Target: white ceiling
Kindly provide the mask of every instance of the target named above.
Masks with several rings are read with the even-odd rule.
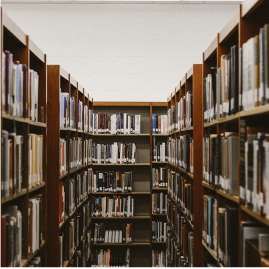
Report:
[[[2,0],[2,4],[124,4],[122,3],[131,4],[138,4],[136,3],[143,4],[170,4],[168,3],[175,4],[220,4],[237,3],[239,4],[246,0],[237,1],[239,0]]]

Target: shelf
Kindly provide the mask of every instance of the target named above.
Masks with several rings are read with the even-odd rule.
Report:
[[[60,223],[59,226],[59,230],[64,226],[68,219],[68,216],[65,216],[65,218],[64,222]]]
[[[69,216],[70,219],[76,212],[76,208],[77,210],[76,206],[74,210]]]
[[[211,43],[204,53],[204,61],[206,61],[215,53],[217,49],[218,43],[217,36]]]
[[[71,129],[68,127],[60,127],[60,131],[69,131]]]
[[[147,133],[143,134],[91,134],[94,136],[100,136],[105,137],[105,136],[109,137],[109,136],[113,137],[122,136],[134,137],[135,136],[150,136],[150,133]]]
[[[29,193],[33,192],[45,186],[45,182],[42,182],[41,184],[31,188],[31,189],[28,190],[28,194]]]
[[[152,241],[152,244],[166,244],[166,242],[161,241],[157,242],[159,241]]]
[[[261,106],[260,106],[253,109],[247,111],[243,111],[239,112],[239,116],[242,117],[253,116],[265,113],[269,113],[269,104]]]
[[[59,178],[60,180],[64,178],[64,177],[68,175],[68,172],[66,172],[66,173],[60,176]]]
[[[152,188],[152,191],[167,191],[168,190],[167,186],[166,188]]]
[[[92,217],[92,220],[105,219],[150,219],[150,216],[137,216],[133,217]]]
[[[80,170],[81,169],[88,167],[86,166],[88,165],[83,165],[70,171],[70,175],[72,173],[74,173]]]
[[[92,192],[92,195],[150,195],[150,192]]]
[[[29,120],[29,125],[36,126],[34,127],[39,127],[46,128],[46,123],[38,122],[33,121]]]
[[[44,247],[45,243],[45,240],[42,240],[42,244],[41,244],[39,249],[34,252],[30,257],[29,259],[28,257],[28,260],[26,264],[24,266],[26,267],[29,263],[39,252],[39,250],[40,252],[43,247]]]
[[[202,183],[202,187],[203,186],[214,191],[217,191],[215,188],[211,186],[207,183],[203,181]]]
[[[208,247],[206,242],[202,239],[202,244],[207,250],[216,261],[218,261],[217,257],[217,253],[213,250]]]
[[[76,132],[78,130],[75,128],[71,128],[70,126],[69,131]]]
[[[183,131],[189,131],[193,130],[193,127],[189,127],[187,128],[181,130]]]
[[[217,193],[222,196],[228,199],[237,203],[239,203],[239,197],[237,196],[232,196],[220,190],[217,190]]]
[[[26,194],[27,193],[27,189],[21,189],[23,190],[19,193],[6,198],[2,198],[1,201],[2,205],[3,204],[18,198]]]
[[[260,5],[267,0],[249,0],[242,3],[242,17],[248,16],[250,14]]]
[[[29,124],[29,119],[27,118],[20,117],[16,116],[12,116],[12,115],[5,113],[7,112],[2,111],[2,117],[3,119],[12,120],[12,121],[15,120],[17,122],[26,123],[24,124]]]
[[[77,129],[78,133],[83,133],[83,130],[78,129],[78,131]]]
[[[90,245],[95,246],[150,246],[150,243],[93,243]]]
[[[256,213],[253,211],[247,208],[246,206],[242,205],[241,204],[241,209],[249,215],[259,221],[268,226],[269,226],[269,219],[267,219],[261,216],[257,213]]]
[[[45,54],[39,49],[33,41],[29,38],[29,50],[43,63],[47,62],[46,61],[45,58]]]
[[[76,247],[71,256],[69,260],[68,261],[64,261],[63,263],[63,267],[68,267],[68,266],[74,255],[77,249],[77,247]]]
[[[166,216],[168,215],[164,213],[160,214],[156,213],[152,213],[152,216]]]
[[[26,267],[28,263],[28,260],[27,259],[23,259],[21,262],[20,268],[21,267]]]
[[[92,166],[150,166],[150,163],[122,163],[124,164],[116,163],[102,163],[100,164],[96,163],[92,163]]]
[[[152,161],[152,164],[168,164],[168,161]]]
[[[77,209],[85,202],[87,201],[88,197],[86,197],[78,206],[77,204]]]
[[[152,136],[167,136],[169,134],[167,133],[163,134],[152,134]]]

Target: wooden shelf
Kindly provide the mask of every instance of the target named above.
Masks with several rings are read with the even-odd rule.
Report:
[[[78,206],[77,204],[77,209],[80,208],[81,205],[88,200],[88,197],[86,197]]]
[[[203,240],[202,239],[202,244],[205,248],[211,255],[216,261],[218,261],[217,257],[217,253],[213,250],[208,247],[206,242]]]
[[[37,127],[46,128],[46,123],[38,122],[33,121],[29,120],[29,125]]]
[[[166,134],[152,134],[152,136],[162,136],[166,137],[168,134],[169,133],[164,133]]]
[[[60,180],[67,176],[68,174],[68,172],[66,172],[66,173],[60,176],[59,178]]]
[[[41,250],[44,246],[45,244],[45,240],[42,240],[42,244],[41,244],[39,249],[34,252],[28,259],[27,263],[24,265],[26,267],[29,263]]]
[[[24,124],[29,124],[29,120],[30,119],[21,117],[13,116],[12,115],[5,113],[7,112],[2,111],[2,119],[12,120],[13,122],[13,120],[17,122],[26,123]]]
[[[150,192],[92,192],[92,195],[150,195]]]
[[[237,196],[232,196],[220,190],[217,190],[217,193],[222,196],[234,202],[239,203],[239,197]]]
[[[28,260],[27,259],[23,259],[21,262],[20,268],[21,267],[26,267],[28,263]]]
[[[261,106],[260,106],[250,110],[244,111],[242,111],[238,113],[240,117],[244,117],[260,115],[260,114],[269,113],[269,104]]]
[[[145,242],[143,243],[93,243],[90,245],[95,246],[150,246],[150,243]]]
[[[82,169],[87,167],[87,165],[83,165],[70,171],[70,174],[74,173]]]
[[[70,126],[69,131],[74,132],[78,131],[76,130],[78,129],[72,128]]]
[[[24,195],[26,195],[27,191],[27,189],[21,189],[23,190],[19,193],[6,198],[2,198],[1,201],[2,204],[9,202],[18,198]]]
[[[137,216],[133,217],[92,217],[92,220],[105,219],[150,219],[150,216]]]
[[[152,161],[152,164],[168,164],[168,161]]]
[[[256,213],[253,211],[247,208],[246,206],[242,205],[241,204],[241,209],[249,215],[259,221],[268,226],[269,226],[269,219],[267,219],[261,216],[257,213]]]
[[[156,213],[152,213],[152,216],[166,216],[168,215],[164,213],[160,214]]]
[[[211,190],[216,191],[217,191],[215,188],[211,186],[207,183],[203,181],[202,183],[202,187],[203,186]]]
[[[211,43],[207,49],[205,50],[204,55],[204,61],[206,61],[215,53],[216,53],[218,43],[217,36]]]
[[[70,219],[76,212],[76,208],[77,210],[76,206],[74,210],[69,216]]]
[[[94,136],[111,137],[125,136],[129,137],[142,136],[150,136],[150,133],[146,133],[144,134],[91,134]]]
[[[92,166],[108,166],[106,165],[111,166],[150,166],[150,163],[131,163],[117,164],[119,163],[113,164],[109,163],[103,164],[105,163],[100,164],[96,163],[92,163]]]
[[[29,193],[33,192],[45,186],[45,182],[42,182],[41,184],[31,188],[31,189],[28,190]]]
[[[60,223],[59,226],[59,230],[63,227],[69,218],[68,216],[65,216],[65,218],[64,222]]]
[[[167,191],[168,190],[167,186],[166,188],[152,188],[152,191]]]
[[[159,241],[152,241],[152,244],[166,244],[166,242],[161,241],[157,242]]]
[[[243,18],[249,15],[256,9],[264,2],[267,0],[249,0],[242,3],[242,16]]]

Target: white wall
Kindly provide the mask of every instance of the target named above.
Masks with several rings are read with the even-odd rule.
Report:
[[[59,64],[77,80],[81,85],[87,89],[95,101],[165,101],[185,74],[194,63],[202,63],[202,53],[209,45],[229,20],[238,8],[238,4],[101,4],[26,4],[22,5],[4,4],[4,10],[32,39],[47,55],[49,64]]]

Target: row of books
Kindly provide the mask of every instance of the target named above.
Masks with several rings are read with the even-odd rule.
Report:
[[[152,213],[155,214],[166,214],[167,212],[167,194],[165,194],[162,192],[158,193],[153,193],[152,196]]]
[[[136,161],[137,156],[137,152],[135,143],[128,143],[114,142],[114,143],[110,145],[105,143],[99,144],[93,143],[92,153],[92,162],[95,163],[101,164],[102,163],[121,163],[119,164],[126,163],[135,163]]]
[[[95,198],[95,196],[92,196],[92,208],[91,213],[92,211],[92,217],[134,217],[134,200],[131,196],[125,197],[118,196],[113,194],[113,198],[106,197]]]
[[[88,132],[92,133],[93,129],[92,131],[92,109],[89,109],[87,105],[84,105],[83,118],[84,132]]]
[[[7,130],[2,130],[2,157],[1,161],[2,173],[1,178],[2,176],[2,198],[6,198],[15,194],[20,193],[25,186],[25,144],[23,136],[16,134],[16,130],[10,134]]]
[[[185,214],[186,214],[190,221],[193,221],[193,185],[187,182],[185,178],[186,177],[181,176],[173,171],[170,170],[168,171],[169,175],[169,184],[168,191],[172,198],[174,198],[177,203],[178,203]]]
[[[6,51],[2,53],[2,106],[4,111],[9,114],[15,116],[21,117],[28,118],[34,121],[38,121],[38,101],[39,79],[38,73],[33,70],[29,70],[29,82],[27,78],[28,76],[28,70],[26,65],[22,64],[18,61],[14,61],[12,52],[6,50]],[[28,88],[28,83],[30,84]]]
[[[90,223],[90,207],[90,201],[87,201],[80,207],[77,213],[77,223],[78,227],[77,234],[77,246],[81,245],[81,243],[87,232],[87,229]]]
[[[152,134],[167,134],[168,128],[167,119],[167,115],[160,115],[152,114]]]
[[[84,113],[83,102],[79,100],[78,101],[78,116],[77,120],[78,124],[78,130],[84,130],[83,125],[82,127],[83,123],[83,111]]]
[[[44,170],[43,172],[44,162],[44,156],[43,149],[44,151],[43,142],[43,135],[39,135],[31,133],[29,133],[29,148],[28,153],[29,159],[28,164],[29,162],[28,173],[29,177],[28,178],[28,185],[29,189],[38,185],[42,183],[43,181],[43,176]]]
[[[269,156],[269,129],[265,128],[247,127],[246,121],[242,120],[240,123],[240,200],[241,204],[246,205],[250,209],[264,217],[269,218],[269,184],[268,186],[269,172],[268,158]]]
[[[168,162],[173,165],[175,165],[181,168],[189,173],[193,174],[193,141],[192,137],[188,134],[179,137],[175,139],[169,138],[168,143],[167,149],[168,155]]]
[[[69,241],[70,245],[65,241],[68,240],[64,238],[64,232],[60,232],[59,235],[59,267],[63,267],[64,266],[63,262],[68,259],[68,253],[65,251],[69,251],[69,254],[74,251],[75,243],[75,238],[74,240],[75,232],[74,234],[75,220],[71,218],[69,225],[68,234],[69,232]],[[76,244],[78,245],[77,246],[81,245],[81,250],[77,250],[77,266],[85,266],[86,262],[89,258],[91,253],[91,231],[87,231],[86,235],[82,237],[80,242]],[[70,260],[70,267],[74,267],[74,260]]]
[[[97,112],[99,113],[93,113],[93,133],[96,134],[141,134],[141,115],[130,115],[127,113],[112,114],[110,115],[105,112],[106,113]]]
[[[101,171],[96,171],[96,172],[93,176],[92,188],[93,192],[115,192],[113,193],[120,192],[132,192],[133,179],[133,175],[132,171],[120,173],[119,171],[113,172],[115,171],[107,171],[109,172]]]
[[[181,98],[179,102],[176,103],[176,105],[172,105],[170,109],[168,109],[168,131],[169,133],[177,130],[180,130],[194,126],[193,125],[193,93],[192,91],[188,91],[185,96]]]
[[[165,251],[153,250],[152,251],[152,267],[166,267],[167,265],[167,259]]]
[[[69,146],[69,161],[67,153],[68,152],[67,143],[67,139],[65,138],[60,138],[60,150],[59,148],[60,156],[60,160],[59,158],[60,166],[59,164],[60,170],[60,175],[64,175],[68,170],[68,162],[71,170],[76,168],[82,165],[82,163],[87,166],[87,163],[91,163],[92,157],[92,139],[87,139],[83,141],[83,154],[82,151],[82,139],[78,137],[74,137],[69,140],[70,141]]]
[[[221,56],[221,66],[218,70],[215,66],[211,68],[211,72],[204,80],[204,122],[206,123],[238,112],[242,110],[249,110],[261,105],[267,104],[269,99],[269,94],[268,89],[269,85],[268,70],[268,58],[267,54],[268,40],[268,33],[269,25],[267,24],[260,28],[259,34],[251,38],[240,48],[236,45],[232,46],[229,54]]]
[[[76,128],[76,120],[75,101],[76,103],[75,97],[69,95],[69,93],[61,92],[60,95],[60,127],[64,127],[66,128],[70,127],[72,128]]]
[[[11,206],[5,206],[2,208],[1,217],[1,267],[14,267],[21,266],[22,259],[25,257],[25,247],[26,249],[25,240],[25,235],[23,232],[23,223],[25,223],[25,208],[19,210],[17,205]],[[28,254],[31,255],[38,249],[39,249],[42,243],[43,228],[42,209],[42,195],[38,195],[29,197],[28,208],[28,223],[27,227],[28,231]]]
[[[104,223],[95,223],[94,228],[93,236],[91,239],[94,244],[99,243],[107,243],[118,244],[131,243],[133,242],[132,233],[133,235],[132,228],[132,223],[122,223],[122,227],[119,229],[112,229],[106,228]]]
[[[164,167],[160,167],[158,168],[152,168],[152,188],[163,188],[167,187],[167,169]]]
[[[237,168],[239,159],[238,155],[239,145],[238,133],[232,133],[226,132],[220,135],[212,134],[203,138],[203,180],[210,185],[216,188],[228,193],[228,194],[238,196],[238,168]]]
[[[155,242],[166,242],[167,238],[167,222],[157,221],[152,221],[152,241]]]
[[[107,250],[102,249],[96,250],[91,256],[91,267],[130,267],[130,248],[128,248],[124,251],[118,251],[115,253],[111,253],[113,252],[109,249],[105,249]]]
[[[153,161],[157,161],[164,162],[168,160],[167,155],[167,143],[165,142],[156,142],[156,138],[157,137],[153,136],[152,153],[152,159]]]

